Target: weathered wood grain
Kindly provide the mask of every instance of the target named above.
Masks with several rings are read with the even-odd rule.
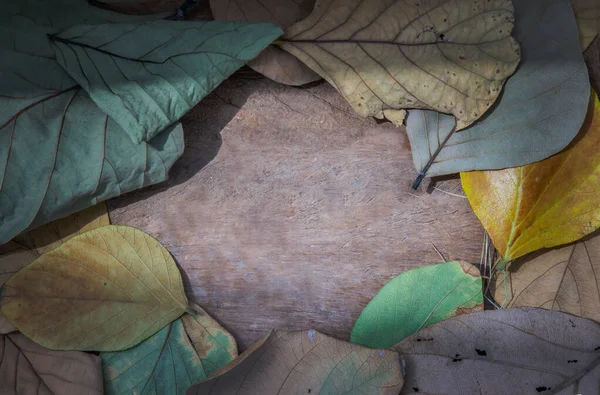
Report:
[[[478,262],[484,232],[454,179],[427,191],[413,192],[410,187],[415,176],[408,141],[403,129],[358,118],[335,91],[325,84],[306,89],[283,87],[265,79],[227,81],[184,118],[186,149],[184,157],[175,165],[169,182],[108,202],[112,223],[136,226],[157,238],[171,251],[183,270],[189,296],[208,311],[235,335],[243,349],[273,328],[292,329],[312,328],[345,339],[360,311],[385,283],[405,270],[442,261],[432,244],[447,258]]]

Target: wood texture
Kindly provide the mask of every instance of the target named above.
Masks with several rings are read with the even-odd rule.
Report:
[[[242,350],[274,328],[289,330],[310,328],[347,340],[353,324],[363,308],[385,283],[407,269],[442,261],[433,245],[447,258],[478,262],[484,233],[455,179],[415,192],[410,188],[416,172],[413,168],[410,150],[404,129],[359,118],[333,88],[325,83],[308,88],[285,87],[264,79],[229,79],[183,119],[186,141],[186,152],[173,169],[168,182],[108,202],[112,223],[138,227],[160,240],[174,256],[182,269],[188,296],[204,308],[236,336]]]

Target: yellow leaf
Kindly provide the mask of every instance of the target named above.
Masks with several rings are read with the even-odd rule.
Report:
[[[481,117],[496,100],[506,79],[515,72],[520,60],[519,44],[510,36],[514,26],[514,8],[511,0],[493,0],[475,3],[471,0],[438,0],[434,1],[384,0],[317,0],[313,12],[305,19],[289,27],[279,45],[284,49],[297,57],[334,86],[361,116],[379,116],[383,110],[412,108],[429,109],[454,115],[458,119],[457,128],[462,129]]]
[[[187,301],[179,271],[168,251],[156,240],[139,230],[130,227],[110,225],[92,230],[74,237],[53,250],[46,253],[11,277],[0,289],[0,311],[25,335],[39,344],[50,349],[113,351],[129,348],[150,336],[181,315],[187,308]]]
[[[461,173],[462,185],[474,211],[490,235],[495,246],[501,253],[505,260],[513,260],[530,252],[575,241],[592,232],[600,225],[600,195],[597,191],[600,183],[600,102],[596,94],[592,92],[589,111],[583,126],[577,137],[564,151],[543,161],[524,166],[496,171],[480,171]]]
[[[512,264],[508,270],[495,272],[492,278],[491,287],[496,302],[506,308],[529,306],[561,311],[587,318],[593,319],[600,322],[600,234],[589,239],[555,249],[544,251],[539,254],[533,254]]]
[[[35,250],[40,255],[56,247],[76,235],[102,226],[109,225],[110,221],[105,203],[100,203],[82,211],[52,222],[34,229],[24,234],[17,236],[14,241],[31,250]]]
[[[578,25],[580,34],[580,42],[582,50],[586,49],[594,39],[596,35],[600,33],[600,2],[597,0],[570,0],[574,10]]]

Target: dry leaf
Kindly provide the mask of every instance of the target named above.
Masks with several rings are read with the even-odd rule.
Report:
[[[129,348],[155,333],[184,312],[188,305],[179,271],[169,252],[154,239],[141,231],[131,227],[108,225],[76,236],[53,250],[46,253],[11,277],[0,289],[0,310],[22,333],[42,346],[53,349],[113,351]]]
[[[34,394],[73,395],[77,394],[96,395],[103,395],[102,369],[100,357],[94,355],[80,352],[52,351],[38,345],[21,334],[0,335],[0,391],[1,395]]]
[[[509,0],[491,0],[474,3],[470,0],[438,0],[429,2],[418,0],[318,0],[310,16],[288,28],[280,44],[282,48],[296,56],[338,89],[360,116],[376,116],[388,109],[421,108],[452,114],[458,119],[458,128],[462,129],[481,117],[496,100],[506,79],[513,74],[520,61],[520,46],[510,35],[514,26],[513,3]]]
[[[210,3],[213,14],[216,20],[229,20],[255,22],[269,22],[277,25],[284,29],[288,27],[309,15],[313,8],[315,0],[211,0]],[[314,72],[298,59],[277,47],[269,46],[258,56],[247,64],[254,70],[277,82],[289,85],[301,85],[322,79],[319,75]]]
[[[585,50],[600,32],[600,2],[597,0],[570,0],[573,7],[577,21],[580,33],[580,42],[582,50]]]
[[[588,47],[585,51],[584,55],[592,88],[597,92],[600,92],[600,34]]]
[[[0,246],[0,286],[3,284],[18,271],[32,262],[38,257],[38,255],[28,250],[22,246],[12,241],[8,243]],[[17,330],[0,311],[0,334],[6,334]]]
[[[474,395],[478,394],[503,395],[523,395],[566,394],[598,395],[600,376],[600,323],[559,312],[533,308],[517,308],[504,310],[486,311],[457,316],[430,326],[405,339],[394,347],[406,360],[406,379],[402,394],[410,393],[448,395]]]
[[[600,102],[595,92],[592,92],[588,115],[580,132],[567,149],[552,157],[529,165],[497,171],[480,171],[461,173],[462,184],[473,209],[492,239],[496,248],[500,251],[505,260],[513,260],[530,252],[575,241],[592,232],[600,225],[600,196],[597,192],[600,175]]]
[[[313,330],[293,332],[274,332],[244,353],[229,365],[218,372],[219,376],[194,385],[188,390],[187,395],[214,394],[259,394],[264,395],[287,394],[342,394],[346,393],[383,394],[398,394],[403,382],[399,357],[396,353],[391,351],[370,349],[325,336]]]
[[[191,308],[195,314],[184,314],[181,319],[184,327],[199,358],[206,377],[210,376],[216,371],[229,363],[238,356],[237,344],[233,336],[228,332],[214,319],[195,303],[190,303]]]
[[[100,203],[96,205],[61,219],[49,223],[32,230],[15,238],[14,241],[31,250],[35,250],[40,255],[56,247],[76,235],[99,227],[109,225],[110,221],[105,203]]]
[[[591,238],[559,248],[541,252],[513,263],[508,270],[499,270],[494,273],[491,284],[495,301],[506,308],[526,306],[539,307],[547,309],[557,310],[595,320],[600,322],[600,237],[597,235]]]

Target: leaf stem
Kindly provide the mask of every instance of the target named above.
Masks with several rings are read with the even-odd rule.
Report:
[[[437,157],[441,151],[445,146],[449,140],[452,135],[456,132],[456,124],[443,141],[438,147],[427,163],[421,171],[415,180],[412,185],[412,190],[417,190],[428,171],[437,158]]]

